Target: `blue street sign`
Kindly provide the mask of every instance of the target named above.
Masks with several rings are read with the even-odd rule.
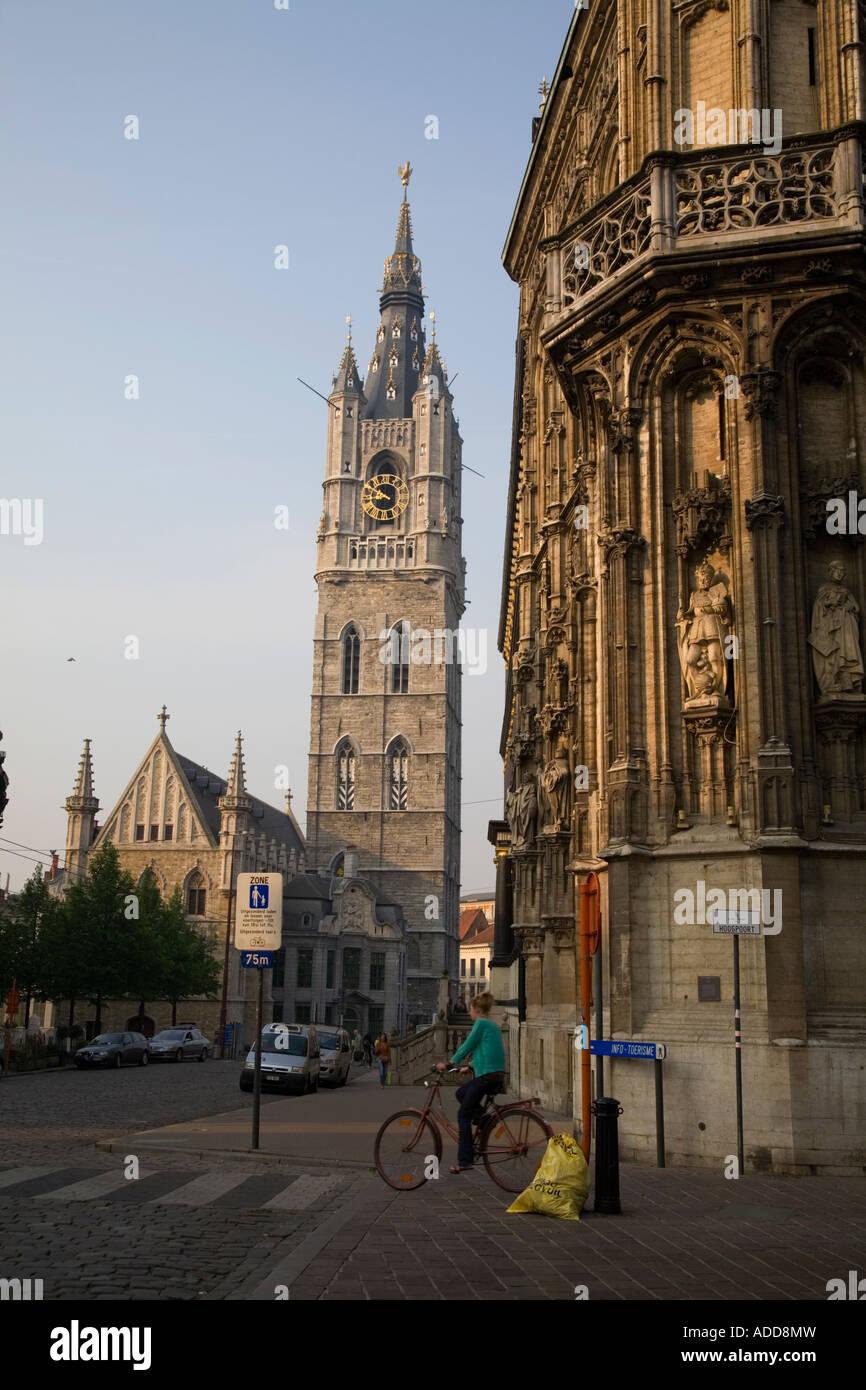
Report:
[[[592,1055],[628,1058],[636,1058],[662,1060],[666,1055],[666,1045],[662,1043],[623,1041],[609,1041],[591,1040],[590,1051]]]
[[[249,891],[249,905],[251,909],[260,909],[267,910],[269,898],[269,884],[251,884]]]
[[[256,968],[261,969],[273,967],[273,952],[269,951],[242,951],[242,966],[245,968]]]

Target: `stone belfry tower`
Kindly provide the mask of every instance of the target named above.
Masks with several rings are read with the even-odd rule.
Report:
[[[344,848],[357,845],[359,872],[401,905],[410,928],[407,1016],[416,1023],[428,1022],[436,1006],[443,969],[456,981],[458,959],[461,693],[457,630],[464,607],[464,564],[461,551],[461,440],[434,331],[426,344],[420,262],[414,254],[407,188],[411,170],[408,164],[401,171],[404,190],[393,253],[385,262],[378,328],[365,383],[360,380],[350,334],[330,396],[323,510],[317,537],[318,611],[315,630],[307,825],[308,863],[320,871],[341,872]]]

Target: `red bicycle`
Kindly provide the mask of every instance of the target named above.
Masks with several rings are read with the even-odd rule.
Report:
[[[490,1178],[509,1193],[519,1193],[531,1182],[542,1160],[552,1131],[540,1114],[530,1107],[540,1104],[538,1097],[497,1106],[493,1094],[488,1094],[481,1107],[482,1115],[476,1126],[473,1145],[476,1162],[482,1160]],[[432,1175],[430,1161],[434,1158],[436,1175],[444,1146],[440,1125],[454,1141],[460,1140],[457,1126],[449,1120],[439,1094],[441,1081],[423,1082],[430,1092],[424,1110],[412,1108],[398,1112],[384,1121],[377,1134],[374,1151],[376,1167],[383,1180],[395,1190],[402,1191],[420,1187]]]

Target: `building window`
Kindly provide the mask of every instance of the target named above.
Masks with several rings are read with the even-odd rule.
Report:
[[[465,977],[466,973],[466,958],[462,957],[460,961],[460,972],[461,976]]]
[[[350,744],[346,743],[339,748],[337,755],[337,810],[352,810],[354,806],[355,786],[355,755],[354,750]]]
[[[360,949],[349,948],[343,951],[343,989],[360,989],[360,969],[361,953]]]
[[[346,632],[343,639],[342,666],[342,694],[357,694],[359,689],[359,673],[360,639],[356,629],[353,625]]]
[[[407,693],[409,688],[410,630],[407,622],[401,621],[392,628],[389,637],[390,647],[389,658],[391,669],[391,693]]]
[[[135,841],[144,841],[144,824],[137,824],[135,828]]]
[[[485,959],[482,957],[479,962],[479,973],[482,978],[485,974]]]
[[[272,986],[280,988],[284,986],[285,978],[285,949],[281,948],[275,952],[274,960],[272,982]]]
[[[370,976],[369,987],[371,991],[380,991],[385,989],[385,961],[386,957],[384,952],[372,952],[370,958]]]
[[[369,1030],[374,1039],[378,1037],[384,1030],[384,1006],[371,1006],[368,1011],[368,1024]]]
[[[204,916],[206,904],[206,889],[201,875],[197,871],[189,881],[188,888],[187,909],[188,915],[197,916]]]
[[[473,956],[470,961],[470,976],[474,978],[476,971],[476,962]]]
[[[173,838],[173,824],[166,824],[164,827],[164,839],[167,841],[171,841]]]
[[[284,1006],[281,1000],[273,1003],[273,1022],[283,1022],[283,1014]]]
[[[296,1004],[294,1010],[294,1021],[298,1023],[309,1023],[311,1020],[311,1004]]]
[[[326,960],[326,988],[331,990],[334,986],[335,968],[335,950],[328,950]]]
[[[157,841],[159,837],[158,834],[159,826],[155,824],[151,824],[150,829],[150,841]]]
[[[407,810],[408,776],[407,770],[408,762],[408,750],[402,740],[398,740],[393,746],[390,753],[390,810]]]
[[[298,950],[296,983],[298,988],[309,989],[312,985],[313,951],[309,949]]]

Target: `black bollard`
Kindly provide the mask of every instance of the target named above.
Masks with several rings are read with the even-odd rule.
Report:
[[[621,1211],[619,1182],[618,1117],[623,1111],[617,1099],[601,1097],[593,1101],[591,1109],[596,1118],[595,1212],[618,1215]]]

